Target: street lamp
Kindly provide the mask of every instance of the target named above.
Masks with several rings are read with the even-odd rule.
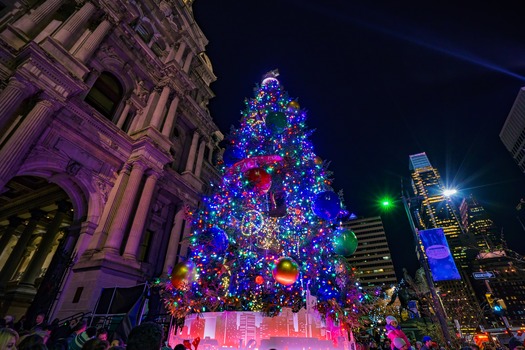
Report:
[[[437,317],[443,336],[447,344],[450,346],[452,341],[443,307],[435,288],[428,264],[421,246],[417,228],[416,228],[407,198],[403,193],[401,197],[413,236],[417,251],[418,258],[421,266],[422,266],[425,273],[425,278],[431,294],[431,298],[436,317]]]
[[[444,189],[443,191],[443,195],[448,198],[458,193],[457,189],[451,188],[449,189]]]
[[[446,319],[445,312],[440,299],[436,291],[427,260],[425,259],[425,255],[422,249],[417,228],[415,225],[413,216],[410,207],[409,200],[414,198],[407,198],[403,192],[400,199],[402,201],[409,223],[413,235],[414,243],[416,247],[419,262],[425,273],[425,278],[430,291],[432,304],[436,316],[444,339],[450,347],[452,343],[452,340]],[[380,200],[381,206],[383,209],[387,210],[391,209],[395,202],[399,202],[399,199],[394,201],[385,197]],[[457,192],[457,190],[445,191],[449,196]]]

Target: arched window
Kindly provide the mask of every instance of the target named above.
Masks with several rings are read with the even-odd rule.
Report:
[[[123,96],[123,89],[118,79],[112,74],[107,72],[103,72],[96,81],[86,97],[85,101],[106,117],[111,120],[111,119]]]

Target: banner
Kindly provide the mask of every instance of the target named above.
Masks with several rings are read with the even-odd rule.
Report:
[[[419,236],[423,245],[429,266],[432,273],[432,277],[435,282],[451,280],[460,280],[461,278],[452,256],[442,228],[434,228],[436,229],[423,230],[419,231]]]
[[[304,308],[295,313],[289,308],[283,308],[279,316],[265,317],[262,313],[243,311],[206,312],[198,314],[191,314],[185,318],[184,326],[175,332],[172,330],[168,337],[168,342],[171,347],[182,343],[200,338],[199,349],[208,350],[219,350],[223,349],[238,350],[270,350],[274,349],[283,350],[357,350],[355,340],[349,342],[347,329],[343,326],[335,323],[329,318],[323,319],[313,307],[308,306],[308,310]]]

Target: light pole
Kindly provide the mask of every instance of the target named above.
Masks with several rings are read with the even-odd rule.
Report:
[[[438,295],[437,294],[427,261],[421,247],[418,231],[415,225],[408,201],[403,192],[401,198],[404,206],[411,230],[412,230],[414,242],[416,246],[418,258],[421,266],[422,266],[425,273],[425,277],[431,294],[432,304],[441,329],[443,337],[448,345],[448,346],[452,346],[452,341],[448,326],[444,309]]]

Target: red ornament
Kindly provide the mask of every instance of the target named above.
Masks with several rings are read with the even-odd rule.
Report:
[[[267,155],[265,156],[253,156],[249,158],[243,159],[239,161],[234,164],[226,171],[226,175],[230,175],[237,171],[244,172],[250,169],[272,164],[277,163],[283,161],[282,157],[278,155]]]
[[[264,283],[264,279],[261,275],[257,275],[259,276],[256,276],[255,280],[256,284],[260,285]]]
[[[253,168],[248,170],[244,174],[245,178],[247,179],[251,187],[258,191],[262,193],[267,193],[271,186],[271,175],[267,173],[264,169],[260,168]]]

